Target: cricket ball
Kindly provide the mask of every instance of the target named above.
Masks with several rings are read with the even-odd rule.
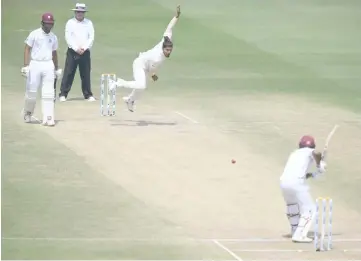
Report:
[[[231,161],[232,164],[235,164],[236,162],[235,158],[234,160],[233,158]]]

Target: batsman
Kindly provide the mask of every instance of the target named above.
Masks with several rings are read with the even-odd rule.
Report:
[[[313,223],[315,216],[315,203],[309,191],[309,187],[306,183],[306,179],[320,175],[326,171],[326,163],[322,153],[315,150],[316,145],[315,140],[312,136],[303,136],[299,142],[298,148],[290,154],[282,175],[280,178],[280,184],[283,196],[287,207],[286,212],[291,228],[292,242],[302,242],[307,243],[313,241],[307,235]],[[313,173],[309,173],[308,170],[314,161],[316,163],[317,171]]]
[[[58,68],[58,58],[57,54],[58,44],[58,40],[55,34],[51,30],[55,23],[53,15],[49,13],[42,14],[41,27],[31,32],[25,40],[24,57],[24,65],[21,70],[22,75],[26,78],[26,83],[25,102],[23,110],[23,114],[24,122],[30,123],[35,109],[37,94],[39,87],[41,87],[42,103],[41,105],[43,114],[42,121],[43,126],[55,126],[54,111],[54,79],[61,77],[62,70]]]

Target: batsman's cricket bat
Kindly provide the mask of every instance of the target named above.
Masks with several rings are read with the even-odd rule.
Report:
[[[55,78],[54,81],[54,104],[56,101],[56,90],[57,82],[57,78]]]
[[[328,148],[329,143],[332,137],[336,131],[339,126],[340,125],[335,125],[333,129],[331,131],[327,137],[324,148],[322,152],[322,160],[325,160],[327,154]]]

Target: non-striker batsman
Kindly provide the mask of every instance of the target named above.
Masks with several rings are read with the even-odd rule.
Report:
[[[35,108],[38,88],[41,86],[42,100],[42,124],[45,126],[55,126],[54,111],[54,83],[55,77],[60,77],[62,73],[62,70],[58,68],[58,60],[57,56],[58,40],[55,34],[51,30],[54,25],[54,16],[50,13],[44,13],[42,16],[41,27],[31,32],[25,41],[24,58],[24,66],[21,70],[22,75],[26,78],[26,83],[25,102],[23,112],[24,121],[27,123],[31,122]]]

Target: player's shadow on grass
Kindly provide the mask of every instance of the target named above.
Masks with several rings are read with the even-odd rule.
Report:
[[[75,97],[73,98],[67,98],[67,101],[85,101],[84,97]]]
[[[175,122],[161,122],[149,121],[141,120],[137,121],[133,120],[125,120],[123,121],[117,121],[120,123],[112,123],[111,126],[131,126],[129,127],[136,126],[152,126],[150,125],[159,126],[174,126],[178,124]]]

